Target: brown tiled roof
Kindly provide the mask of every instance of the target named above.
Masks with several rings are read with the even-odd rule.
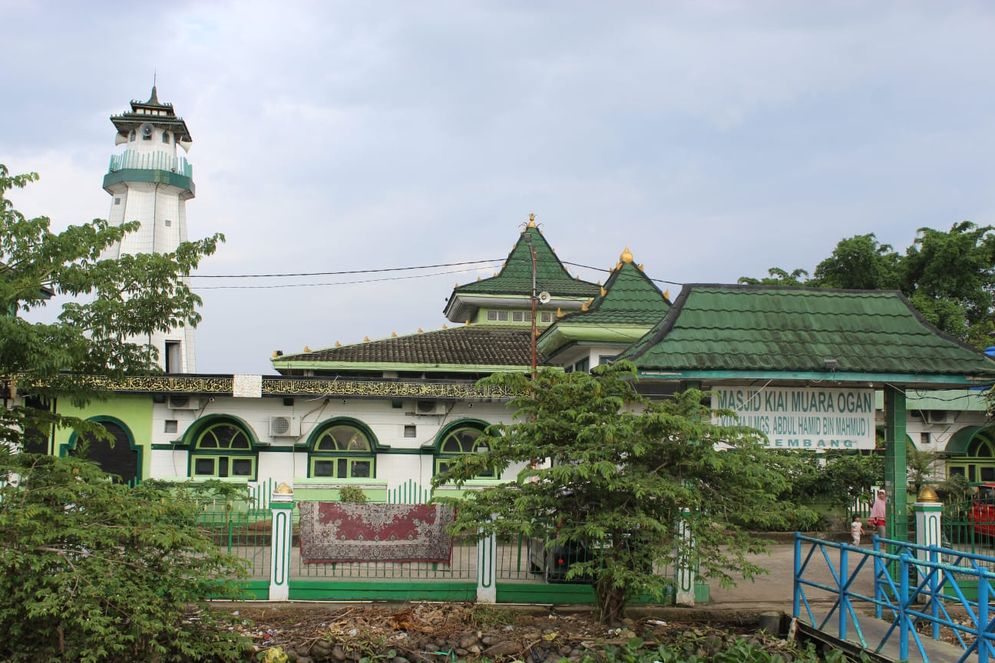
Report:
[[[318,350],[312,352],[281,356],[272,361],[278,369],[287,362],[322,362],[383,363],[442,365],[526,366],[531,363],[529,328],[482,325],[478,326],[464,326]]]

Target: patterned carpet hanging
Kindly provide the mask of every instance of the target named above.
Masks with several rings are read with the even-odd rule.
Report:
[[[454,512],[451,506],[430,504],[414,505],[371,503],[300,502],[300,527],[301,555],[303,563],[378,561],[407,562],[450,562],[452,541],[446,528],[453,522]]]

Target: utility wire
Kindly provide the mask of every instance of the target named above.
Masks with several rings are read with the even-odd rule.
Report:
[[[309,287],[317,287],[360,284],[379,282],[426,278],[450,274],[477,271],[478,267],[422,274],[356,280],[335,282],[313,283],[297,283],[262,285],[230,285],[208,286],[197,286],[190,289],[197,291],[227,289],[275,289]]]
[[[615,270],[601,268],[583,264],[566,261],[561,261],[564,265],[568,265],[607,273],[613,272]],[[661,279],[656,279],[650,278],[651,281],[673,285],[684,285],[684,283]]]
[[[431,269],[443,267],[461,266],[482,263],[496,263],[501,259],[488,259],[486,260],[477,260],[416,266],[397,267],[370,269],[319,272],[283,273],[257,274],[205,275],[193,274],[189,278],[270,278],[293,277],[320,276],[343,275],[373,273]]]

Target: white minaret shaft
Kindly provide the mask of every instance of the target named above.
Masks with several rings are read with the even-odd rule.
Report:
[[[109,170],[102,185],[112,198],[108,219],[112,226],[137,219],[142,227],[108,250],[108,257],[144,253],[166,253],[174,251],[180,242],[187,241],[185,201],[195,196],[192,168],[185,158],[177,154],[177,144],[186,152],[190,148],[191,138],[183,119],[176,116],[171,104],[159,103],[155,86],[147,102],[131,101],[131,111],[110,118],[117,130],[116,145],[125,144],[125,151],[111,156]],[[160,367],[171,373],[195,373],[194,329],[186,327],[180,327],[134,340],[157,348]]]

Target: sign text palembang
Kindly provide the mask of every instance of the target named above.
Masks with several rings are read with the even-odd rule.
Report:
[[[753,428],[765,434],[768,448],[787,449],[873,449],[875,445],[875,395],[872,389],[739,387],[713,387],[712,410],[730,410],[738,416],[714,416],[714,422],[723,425],[737,425]]]

